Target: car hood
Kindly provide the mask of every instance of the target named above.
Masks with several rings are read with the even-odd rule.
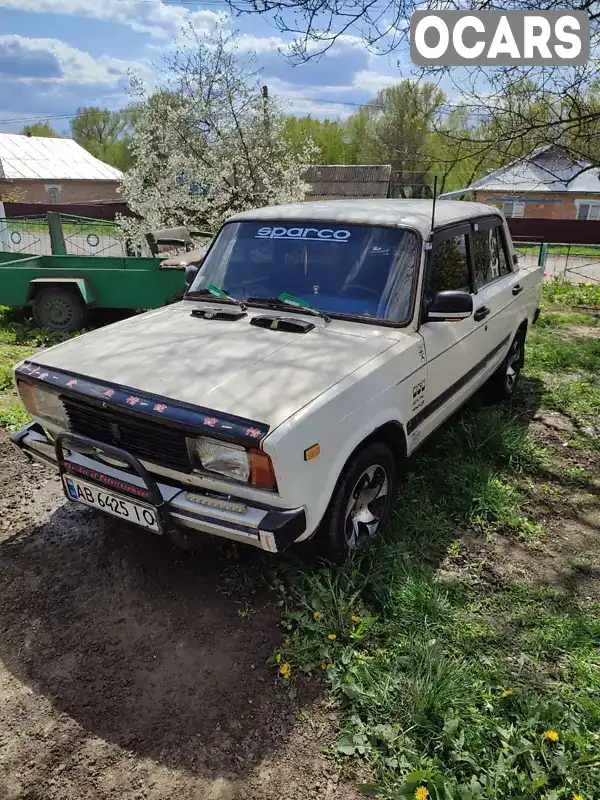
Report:
[[[236,320],[209,320],[191,315],[191,309],[205,305],[183,301],[72,339],[38,354],[33,360],[46,366],[183,402],[263,422],[274,427],[349,374],[393,345],[394,341],[368,325],[344,326],[333,322],[326,326],[319,318],[314,320],[315,328],[307,333],[292,333],[249,325],[251,317],[270,313],[251,308],[247,317]],[[277,313],[305,320],[310,318],[283,311]]]

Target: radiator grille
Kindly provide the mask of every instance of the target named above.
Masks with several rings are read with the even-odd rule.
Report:
[[[186,445],[186,436],[185,432],[166,425],[153,419],[146,419],[140,415],[135,416],[119,409],[112,408],[104,409],[81,400],[62,396],[62,401],[74,432],[101,442],[119,447],[133,455],[141,459],[184,472],[192,472]]]

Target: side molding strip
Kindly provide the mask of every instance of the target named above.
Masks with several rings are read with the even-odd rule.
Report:
[[[427,405],[408,421],[407,428],[407,433],[410,434],[432,414],[475,377],[480,372],[484,369],[489,361],[501,350],[507,345],[512,336],[508,336],[488,353],[485,357],[453,384]]]

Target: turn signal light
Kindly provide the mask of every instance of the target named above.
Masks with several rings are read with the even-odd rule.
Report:
[[[271,460],[269,456],[262,451],[254,449],[250,451],[250,482],[252,486],[272,491],[277,491],[277,484]]]

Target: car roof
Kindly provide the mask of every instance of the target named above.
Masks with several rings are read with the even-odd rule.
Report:
[[[314,201],[264,207],[239,213],[231,217],[228,221],[270,221],[274,222],[299,221],[338,224],[379,225],[414,228],[426,239],[431,232],[432,200],[372,199],[349,199],[344,200]],[[502,216],[498,208],[479,203],[454,200],[437,200],[435,210],[435,228],[492,214]]]

